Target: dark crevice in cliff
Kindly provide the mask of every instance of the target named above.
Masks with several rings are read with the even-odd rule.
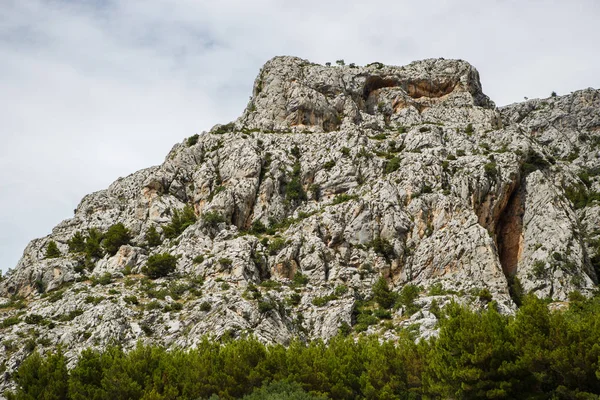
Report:
[[[499,260],[505,275],[509,279],[515,276],[517,270],[517,266],[520,259],[523,247],[523,225],[525,184],[521,184],[513,190],[506,205],[500,214],[495,227],[495,237],[498,250]]]

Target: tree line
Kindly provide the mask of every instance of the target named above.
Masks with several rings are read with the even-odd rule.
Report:
[[[66,357],[61,350],[42,356],[36,352],[24,361],[13,377],[19,389],[6,395],[8,399],[232,399],[236,398],[257,399],[427,399],[444,398],[467,399],[593,399],[600,393],[600,296],[587,299],[574,292],[566,310],[550,311],[546,301],[529,295],[514,316],[505,316],[497,312],[493,302],[484,311],[474,311],[452,302],[440,312],[439,335],[429,340],[414,341],[408,331],[401,331],[397,341],[383,341],[375,336],[354,337],[340,334],[327,343],[317,340],[306,343],[295,341],[288,345],[265,345],[251,337],[219,342],[205,338],[194,348],[169,350],[157,346],[140,344],[128,353],[118,346],[111,346],[102,351],[84,350],[73,368],[68,370]]]

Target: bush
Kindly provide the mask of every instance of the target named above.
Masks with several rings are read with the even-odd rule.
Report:
[[[485,174],[492,178],[496,177],[497,173],[498,173],[496,163],[494,162],[489,162],[484,165],[484,168]]]
[[[121,246],[129,244],[131,237],[129,230],[121,223],[116,224],[111,226],[108,230],[104,236],[102,243],[103,248],[108,254],[112,255],[116,254]]]
[[[231,267],[231,266],[233,262],[231,259],[227,258],[221,258],[217,261],[224,267]]]
[[[154,279],[166,276],[174,271],[176,267],[177,259],[176,257],[168,253],[164,253],[160,254],[151,255],[148,259],[146,264],[145,271],[146,275],[151,278]]]
[[[153,300],[145,305],[145,309],[149,311],[159,309],[161,308],[161,305],[159,301],[157,300]]]
[[[112,283],[112,275],[108,272],[107,272],[102,275],[98,277],[94,276],[91,279],[92,285],[96,285],[99,284],[104,286],[109,284]]]
[[[266,299],[264,300],[259,300],[258,305],[258,309],[260,313],[266,313],[274,309],[275,309],[275,305],[273,301],[270,299]]]
[[[330,301],[335,300],[337,300],[337,296],[333,294],[329,295],[328,295],[320,297],[316,297],[312,300],[312,304],[318,307],[321,307],[325,305]]]
[[[375,283],[372,288],[373,297],[375,301],[381,308],[386,309],[391,308],[396,301],[397,295],[390,290],[387,281],[384,277],[380,277]]]
[[[62,254],[58,248],[57,244],[53,241],[51,239],[48,244],[46,249],[45,258],[56,258],[61,257]]]
[[[25,323],[30,324],[37,325],[41,323],[44,319],[41,315],[37,314],[28,314],[25,318]]]
[[[291,179],[285,186],[285,196],[288,201],[302,201],[307,199],[307,196],[302,185],[301,180],[301,167],[299,162],[296,162],[293,167],[292,175]]]
[[[473,126],[470,122],[465,129],[465,133],[468,135],[472,135],[474,132]]]
[[[193,264],[201,264],[205,259],[204,255],[199,255],[193,258]]]
[[[299,304],[300,304],[302,297],[300,294],[296,293],[292,293],[287,300],[287,303],[290,305],[295,306]]]
[[[125,303],[133,305],[138,305],[139,303],[137,296],[133,295],[129,295],[131,296],[125,296],[123,299]]]
[[[103,301],[105,298],[101,296],[99,296],[87,295],[84,301],[87,304],[92,304],[96,305]]]
[[[264,385],[260,388],[253,391],[250,395],[246,395],[242,400],[324,400],[327,398],[307,393],[307,392],[302,389],[302,386],[295,382],[281,381],[277,381]]]
[[[379,236],[372,241],[366,244],[366,246],[373,249],[376,253],[381,255],[387,258],[390,258],[394,256],[394,249],[390,242],[386,239],[382,238]]]
[[[536,260],[533,264],[533,272],[534,276],[538,278],[542,278],[544,276],[545,272],[546,263],[542,260]]]
[[[174,210],[171,220],[171,223],[164,228],[163,231],[166,238],[173,239],[179,236],[186,228],[195,223],[197,218],[192,207],[189,205],[185,205],[182,211]]]
[[[233,131],[235,128],[235,124],[233,122],[226,124],[222,125],[218,125],[217,127],[213,129],[211,133],[218,135],[220,135]]]
[[[392,317],[391,312],[387,310],[382,308],[379,308],[374,310],[373,314],[376,318],[381,319],[391,319]]]
[[[421,289],[417,286],[412,284],[408,284],[403,287],[398,297],[398,304],[404,306],[408,314],[412,314],[419,310],[417,306],[416,306],[414,302],[419,296]]]
[[[145,235],[145,240],[148,246],[151,247],[159,246],[162,242],[161,236],[156,229],[155,226],[150,226]]]
[[[269,244],[268,249],[270,255],[274,255],[278,254],[280,250],[284,248],[286,243],[285,239],[281,237],[275,237],[273,241]]]
[[[337,285],[334,292],[336,296],[342,296],[347,293],[349,289],[348,288],[346,285]]]
[[[399,157],[395,156],[392,158],[385,164],[384,171],[387,174],[391,173],[398,170],[400,167],[401,160]]]
[[[88,236],[86,240],[85,247],[85,254],[91,258],[103,258],[103,251],[101,246],[101,242],[103,238],[102,234],[97,228],[93,228],[88,231]]]
[[[187,137],[186,143],[187,147],[190,147],[194,145],[198,142],[199,138],[199,135],[197,134],[195,134],[188,138]]]
[[[492,295],[488,288],[484,288],[479,291],[478,296],[479,300],[485,303],[490,303],[488,302],[492,301]]]
[[[308,284],[309,280],[309,278],[307,276],[302,274],[301,272],[297,271],[294,275],[292,281],[295,286],[302,286]]]
[[[207,312],[211,310],[211,304],[209,302],[205,301],[202,304],[201,302],[199,309],[203,312]]]
[[[5,318],[0,325],[1,328],[5,328],[18,324],[20,321],[19,317],[15,316]]]
[[[252,224],[250,232],[253,234],[264,234],[267,230],[267,229],[261,220],[255,220]]]
[[[83,234],[79,231],[77,231],[73,236],[67,243],[69,248],[69,252],[72,253],[80,253],[85,252],[85,240],[86,240]]]
[[[217,228],[219,224],[225,222],[225,221],[224,217],[220,214],[216,212],[212,212],[210,211],[202,214],[202,219],[205,225],[210,228],[215,229]]]
[[[334,205],[357,199],[359,197],[356,195],[349,195],[345,193],[341,194],[340,194],[335,197],[332,202],[332,205]]]

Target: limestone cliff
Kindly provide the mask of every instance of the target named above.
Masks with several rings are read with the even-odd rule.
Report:
[[[512,313],[521,291],[563,302],[574,289],[588,295],[598,284],[600,221],[600,91],[591,89],[499,108],[482,92],[477,70],[462,60],[428,59],[399,68],[375,63],[365,66],[321,66],[294,57],[276,57],[263,66],[254,84],[252,97],[241,117],[175,145],[162,164],[117,180],[108,189],[85,196],[72,218],[57,225],[49,236],[31,241],[18,264],[0,284],[3,385],[8,385],[11,371],[35,348],[43,350],[62,344],[72,359],[85,347],[103,346],[116,340],[128,348],[140,340],[182,347],[192,346],[206,333],[215,337],[254,334],[263,341],[287,343],[292,337],[327,338],[353,326],[392,339],[400,327],[418,328],[422,336],[435,334],[435,315],[428,311],[433,302],[440,306],[452,299],[478,307],[488,307],[490,296],[504,313]],[[414,284],[422,291],[414,306],[395,309],[390,323],[357,324],[357,302],[372,298],[372,284],[383,275],[395,292]],[[72,245],[77,231],[84,237],[94,228],[101,234],[122,222],[132,238],[115,253],[91,254]],[[174,273],[151,281],[142,272],[150,255],[167,253],[178,256]],[[172,225],[187,204],[197,218],[180,232]],[[55,242],[61,255],[47,258],[49,242]],[[149,232],[156,229],[161,238],[155,243],[148,243]]]

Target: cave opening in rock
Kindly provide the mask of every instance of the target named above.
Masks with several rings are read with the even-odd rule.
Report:
[[[364,100],[367,100],[370,94],[374,91],[382,88],[391,87],[395,87],[400,86],[400,82],[393,78],[383,78],[379,76],[371,76],[366,79],[363,91],[363,96]]]
[[[515,276],[517,270],[517,266],[522,254],[523,246],[523,229],[524,201],[524,190],[522,184],[513,191],[506,206],[500,215],[495,229],[499,260],[505,275],[509,279]]]
[[[403,83],[402,87],[410,97],[417,99],[422,97],[433,98],[439,98],[453,92],[458,83],[457,81],[451,79],[443,81],[435,79],[420,79],[418,80],[414,80]]]

